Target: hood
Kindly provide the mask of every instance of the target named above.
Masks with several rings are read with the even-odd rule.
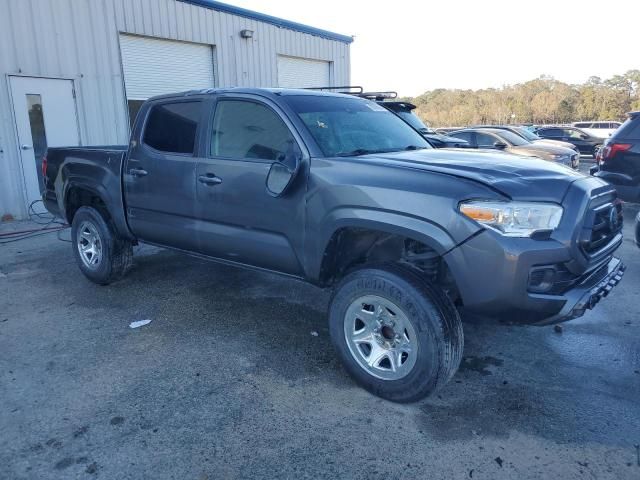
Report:
[[[537,155],[541,154],[545,156],[554,155],[567,155],[571,156],[575,154],[575,150],[570,149],[555,145],[546,143],[531,143],[524,145],[511,147],[512,153]]]
[[[570,149],[575,151],[575,147],[572,143],[557,140],[547,139],[538,139],[540,140],[535,140],[531,143],[538,144],[548,144]]]
[[[536,158],[497,152],[493,150],[444,149],[430,149],[426,150],[393,152],[381,154],[374,154],[363,156],[367,161],[386,165],[440,173],[467,179],[487,185],[513,199],[561,202],[567,190],[572,183],[585,176],[562,165]]]

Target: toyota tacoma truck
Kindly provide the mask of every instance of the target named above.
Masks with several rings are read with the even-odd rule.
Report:
[[[433,149],[420,133],[376,102],[348,95],[304,90],[234,88],[195,91],[152,98],[143,104],[135,121],[128,146],[50,148],[43,166],[45,181],[43,199],[48,210],[71,224],[73,254],[81,271],[93,282],[106,285],[122,277],[132,265],[132,246],[143,242],[234,265],[274,272],[333,290],[327,316],[333,344],[347,371],[364,388],[390,401],[407,402],[423,398],[447,382],[458,368],[464,347],[460,309],[505,319],[509,323],[548,324],[578,317],[608,295],[624,274],[624,265],[613,254],[622,242],[622,210],[613,188],[601,180],[540,160],[497,152]]]

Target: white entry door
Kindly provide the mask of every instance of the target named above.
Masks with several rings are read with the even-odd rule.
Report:
[[[79,145],[78,125],[73,85],[71,80],[10,76],[10,85],[19,144],[24,184],[28,204],[41,198],[41,193],[44,187],[42,175],[42,159],[48,147]],[[35,211],[43,211],[41,205]]]

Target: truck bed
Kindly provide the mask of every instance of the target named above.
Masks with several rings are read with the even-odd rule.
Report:
[[[45,177],[45,189],[43,193],[43,201],[47,209],[65,219],[69,216],[65,206],[66,201],[73,195],[94,195],[104,203],[113,216],[113,221],[119,232],[126,237],[129,233],[124,213],[124,203],[122,179],[122,171],[123,161],[127,151],[127,145],[102,145],[98,146],[66,147],[54,147],[47,150],[47,159]]]

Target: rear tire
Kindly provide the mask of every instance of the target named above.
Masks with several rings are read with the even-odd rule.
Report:
[[[83,206],[79,208],[73,217],[71,233],[74,256],[80,269],[89,280],[100,285],[106,285],[124,276],[131,267],[133,254],[131,242],[118,236],[107,215],[92,207]]]
[[[452,302],[440,288],[428,282],[412,269],[395,264],[385,264],[379,266],[362,268],[346,276],[337,287],[331,301],[329,312],[329,325],[332,341],[346,369],[356,382],[372,393],[386,399],[397,402],[413,402],[428,396],[446,383],[456,372],[462,357],[464,339],[460,317]]]

